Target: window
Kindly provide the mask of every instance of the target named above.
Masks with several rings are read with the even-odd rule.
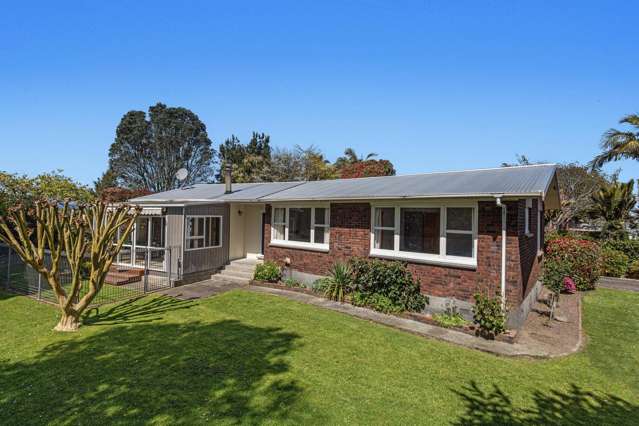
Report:
[[[222,220],[221,216],[187,216],[186,221],[186,250],[192,250],[206,248],[220,247],[222,244],[221,240]]]
[[[541,204],[539,200],[538,199],[537,206],[537,249],[538,253],[542,250],[541,245],[541,235],[543,215],[542,214]]]
[[[532,216],[532,199],[526,199],[525,202],[525,230],[525,234],[530,235],[532,235],[530,229],[531,220]]]
[[[327,207],[301,206],[293,206],[289,207],[274,207],[272,213],[272,220],[271,243],[275,245],[281,245],[305,248],[328,250],[330,223],[329,225],[330,209]]]
[[[393,250],[394,244],[395,218],[394,216],[395,212],[395,208],[375,208],[374,235],[375,235],[374,242],[374,247],[377,249]]]
[[[451,206],[413,205],[384,206],[374,207],[372,211],[371,255],[375,256],[436,263],[458,264],[462,266],[476,266],[476,206],[458,205]]]
[[[446,227],[446,255],[450,256],[473,257],[473,248],[474,244],[473,229],[473,208],[446,208],[446,216],[447,220]]]

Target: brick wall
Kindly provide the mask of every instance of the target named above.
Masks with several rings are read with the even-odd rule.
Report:
[[[461,300],[472,301],[473,294],[480,289],[487,289],[498,295],[500,287],[501,255],[501,210],[494,201],[478,202],[478,256],[476,269],[468,269],[408,262],[407,266],[420,285],[424,294],[443,297],[453,297]],[[270,235],[271,207],[267,205],[265,225],[265,259],[282,263],[285,258],[290,258],[292,269],[311,274],[326,275],[332,264],[339,260],[345,261],[354,256],[368,257],[370,249],[371,206],[367,203],[332,203],[330,212],[331,220],[329,252],[325,253],[307,250],[276,247],[270,246]],[[536,280],[539,268],[536,253],[536,236],[528,237],[523,236],[525,200],[505,202],[508,208],[507,226],[507,300],[509,306],[518,306]],[[531,230],[536,233],[536,201],[534,201],[531,225]]]

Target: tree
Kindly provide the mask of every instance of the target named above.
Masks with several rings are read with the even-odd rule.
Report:
[[[396,174],[393,164],[388,160],[366,160],[353,163],[346,164],[339,168],[339,174],[341,178],[358,178],[380,176],[392,176]]]
[[[338,157],[335,163],[335,167],[340,168],[348,164],[352,164],[365,161],[370,160],[379,155],[375,153],[370,153],[363,157],[359,157],[353,148],[349,147],[344,150],[344,156]]]
[[[221,168],[216,177],[218,182],[224,182],[224,170],[229,161],[232,165],[232,180],[239,183],[254,182],[273,181],[270,173],[271,157],[270,136],[264,133],[253,132],[250,140],[247,145],[242,144],[238,138],[234,135],[227,139],[219,147]]]
[[[618,182],[613,182],[604,185],[592,195],[593,204],[589,213],[591,218],[602,222],[601,238],[606,239],[623,239],[627,238],[626,224],[635,220],[631,213],[636,203],[636,200],[633,192],[634,188],[634,181],[631,179],[628,183]]]
[[[598,168],[592,169],[591,167],[577,163],[560,164],[557,170],[557,176],[560,196],[561,208],[558,210],[550,212],[547,217],[550,229],[565,229],[572,223],[588,219],[593,206],[593,195],[604,185],[616,178],[616,175],[610,176],[604,173]]]
[[[109,168],[116,178],[119,185],[130,188],[148,189],[153,192],[159,192],[177,188],[184,184],[207,182],[213,177],[216,156],[207,133],[205,124],[190,110],[179,107],[168,107],[161,102],[149,108],[148,119],[144,111],[130,111],[123,116],[116,130],[116,138],[109,151]],[[174,175],[180,168],[186,168],[189,172],[185,182],[179,182]]]
[[[23,261],[32,267],[47,280],[57,298],[62,317],[54,329],[58,331],[76,331],[80,325],[80,317],[102,288],[108,271],[114,259],[131,232],[139,212],[126,205],[110,208],[104,203],[100,202],[86,206],[82,205],[72,208],[68,201],[61,205],[59,202],[37,201],[34,208],[27,212],[25,208],[19,207],[10,210],[7,217],[0,216],[0,240],[9,245]],[[63,254],[72,274],[70,287],[60,284],[59,275]],[[87,257],[90,263],[88,278],[85,283],[81,269]],[[117,230],[122,230],[118,238]]]
[[[103,191],[108,188],[118,187],[117,177],[112,169],[107,169],[101,176],[98,180],[94,181],[94,190],[97,196],[100,197]]]
[[[12,174],[0,171],[0,215],[5,215],[10,207],[15,206],[19,204],[26,208],[30,208],[34,206],[35,201],[39,199],[51,200],[68,199],[78,203],[84,203],[92,201],[96,195],[87,187],[62,174],[61,170],[41,174],[33,178],[24,175]]]
[[[603,152],[594,158],[590,164],[594,168],[600,167],[609,162],[624,159],[630,159],[639,160],[639,119],[639,115],[635,114],[631,114],[624,117],[620,120],[620,124],[626,124],[634,127],[637,131],[621,131],[613,128],[608,130],[602,137],[601,146]]]
[[[294,149],[284,149],[280,148],[275,150],[271,158],[271,162],[270,173],[273,181],[308,181],[330,179],[335,178],[335,169],[325,157],[319,149],[312,145],[306,148],[296,145]]]
[[[130,199],[147,195],[151,195],[151,192],[145,189],[132,189],[117,187],[111,187],[103,190],[100,195],[100,200],[106,203],[117,203],[126,202]]]

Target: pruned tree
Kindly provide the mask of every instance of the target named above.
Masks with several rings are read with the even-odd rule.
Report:
[[[211,181],[213,176],[216,156],[204,124],[197,115],[188,109],[179,107],[168,107],[161,102],[149,108],[148,116],[142,111],[130,111],[123,116],[116,130],[116,138],[109,151],[109,174],[115,176],[118,186],[139,189],[147,189],[153,192],[159,192],[177,188],[182,184],[202,183]],[[180,183],[175,176],[177,171],[185,167],[189,172],[186,182]]]
[[[133,229],[139,210],[126,205],[111,207],[102,202],[84,206],[72,207],[68,201],[61,204],[56,202],[38,201],[33,209],[27,210],[19,207],[11,209],[6,217],[0,216],[0,240],[10,246],[24,262],[34,268],[50,285],[56,297],[62,315],[54,330],[59,331],[76,331],[80,325],[80,317],[103,287],[106,276],[117,254]],[[59,275],[64,256],[70,270],[71,284],[62,285]],[[86,283],[81,270],[83,263],[88,260],[90,266]]]

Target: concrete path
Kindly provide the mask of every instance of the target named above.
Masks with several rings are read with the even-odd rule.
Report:
[[[601,277],[598,284],[601,288],[606,288],[639,292],[639,280],[633,279],[620,278],[606,277]]]
[[[368,309],[328,300],[308,294],[257,286],[247,286],[248,291],[277,295],[300,302],[317,306],[385,325],[415,334],[438,339],[470,348],[505,356],[523,356],[539,358],[551,357],[551,354],[539,348],[528,345],[524,345],[516,343],[512,344],[503,342],[486,340],[460,332],[435,326],[412,320],[384,314]]]
[[[204,298],[212,296],[240,288],[245,288],[249,285],[233,281],[218,280],[209,280],[181,286],[165,290],[160,291],[157,293],[173,297],[180,300],[188,300]]]

